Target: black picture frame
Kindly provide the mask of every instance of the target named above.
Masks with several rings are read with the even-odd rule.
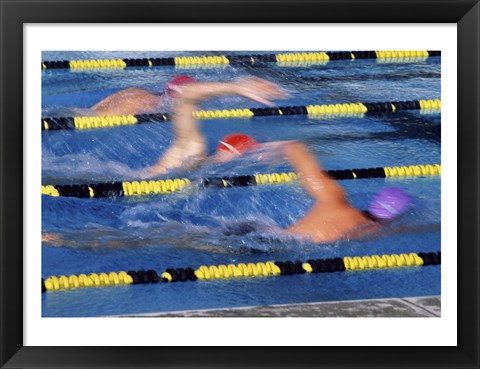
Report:
[[[480,6],[477,0],[326,0],[306,1],[259,0],[254,2],[218,0],[146,0],[110,1],[0,0],[1,27],[0,146],[1,157],[0,186],[1,308],[0,365],[4,368],[242,368],[470,368],[479,368],[479,254],[478,218],[479,99],[479,64]],[[456,23],[458,32],[458,312],[458,345],[454,347],[430,347],[426,341],[424,347],[359,347],[332,347],[268,347],[268,333],[263,347],[134,347],[135,337],[126,336],[132,347],[23,347],[23,233],[23,177],[23,24],[28,23],[158,23],[162,22],[177,23],[449,23]],[[295,335],[286,332],[285,342],[295,342]],[[308,332],[314,337],[329,332]]]

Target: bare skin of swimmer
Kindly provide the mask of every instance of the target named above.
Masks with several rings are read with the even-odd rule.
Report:
[[[99,116],[131,115],[154,111],[165,97],[149,90],[141,88],[128,88],[117,92],[105,98],[90,108]]]
[[[380,225],[364,216],[363,213],[350,205],[343,190],[321,167],[315,158],[308,150],[304,144],[299,142],[287,142],[282,145],[285,156],[295,170],[300,176],[300,181],[302,185],[312,198],[316,200],[316,204],[308,211],[304,217],[285,230],[290,233],[309,236],[315,243],[331,242],[342,239],[350,239],[355,238],[380,230]]]

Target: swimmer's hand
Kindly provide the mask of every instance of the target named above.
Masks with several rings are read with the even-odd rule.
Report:
[[[248,78],[237,80],[234,84],[235,92],[239,95],[261,103],[270,106],[275,106],[269,99],[285,99],[291,96],[287,92],[276,84],[260,78]]]
[[[62,240],[60,236],[56,234],[52,233],[42,233],[42,236],[41,241],[44,242],[55,242],[60,241]]]

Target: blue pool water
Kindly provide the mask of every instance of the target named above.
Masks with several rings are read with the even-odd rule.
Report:
[[[298,183],[240,188],[196,190],[163,195],[108,199],[85,199],[42,196],[42,231],[59,235],[64,241],[42,244],[42,276],[152,269],[162,272],[168,268],[191,267],[246,262],[299,260],[380,254],[440,251],[440,176],[351,180],[341,182],[352,204],[361,209],[366,208],[372,195],[385,186],[395,186],[410,192],[414,206],[379,237],[319,245],[275,234],[273,225],[285,227],[293,223],[312,206],[313,202]],[[313,105],[340,103],[440,99],[441,64],[438,56],[423,61],[398,63],[381,63],[374,60],[333,61],[325,65],[240,67],[181,69],[169,67],[85,71],[47,70],[42,73],[42,116],[68,116],[71,108],[87,108],[113,92],[128,87],[143,87],[160,90],[168,79],[177,74],[186,74],[204,81],[225,81],[247,76],[258,76],[278,83],[292,95],[288,100],[275,102],[280,106]],[[210,308],[411,296],[440,295],[440,266],[337,273],[308,274],[289,276],[81,289],[42,293],[42,316],[94,316]],[[413,111],[371,114],[365,116],[321,117],[300,116],[210,120],[200,122],[212,153],[222,135],[234,132],[244,132],[263,142],[282,140],[298,140],[306,143],[326,169],[347,169],[440,163],[440,113]],[[154,123],[104,129],[42,132],[42,184],[62,184],[135,180],[140,169],[154,163],[171,142],[172,135],[169,123]],[[189,172],[175,172],[169,178],[190,178],[292,171],[286,162],[262,162],[249,157],[221,165],[211,165]],[[188,54],[184,52],[105,53],[97,52],[44,52],[42,60],[103,59],[133,57],[160,57]],[[204,102],[201,110],[258,107],[262,105],[237,97],[221,97]],[[232,235],[227,231],[240,220],[254,221],[263,225],[263,230],[242,236]],[[213,54],[209,52],[190,53],[200,55]]]

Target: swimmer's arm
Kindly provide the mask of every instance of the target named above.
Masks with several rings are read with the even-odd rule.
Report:
[[[193,114],[197,108],[197,104],[201,101],[212,97],[224,95],[239,95],[269,105],[273,104],[267,99],[278,98],[285,98],[289,95],[276,84],[267,81],[259,78],[250,78],[228,83],[207,83],[199,82],[182,87],[182,93],[180,98],[173,111],[173,126],[175,138],[174,145],[181,147],[190,143],[195,142],[204,144],[205,140],[198,128],[198,123]]]
[[[323,169],[316,159],[308,150],[304,144],[294,141],[283,144],[283,150],[287,159],[299,175],[301,184],[314,199],[323,203],[347,203],[347,199],[343,190]]]
[[[289,96],[281,87],[276,84],[260,78],[247,78],[245,79],[240,79],[233,82],[220,83],[222,82],[205,83],[201,82],[189,85],[182,88],[182,99],[196,102],[204,100],[212,97],[226,95],[237,95],[271,106],[275,105],[269,99],[284,99]]]
[[[60,236],[54,233],[43,233],[42,231],[42,236],[41,241],[44,242],[53,242],[60,241],[62,240]]]
[[[158,161],[152,166],[143,171],[141,175],[144,178],[149,178],[164,174],[170,170],[182,167],[189,161],[192,167],[201,163],[206,158],[206,144],[205,139],[198,127],[198,123],[192,112],[198,108],[195,100],[183,98],[183,92],[181,97],[178,99],[172,113],[173,142]]]

